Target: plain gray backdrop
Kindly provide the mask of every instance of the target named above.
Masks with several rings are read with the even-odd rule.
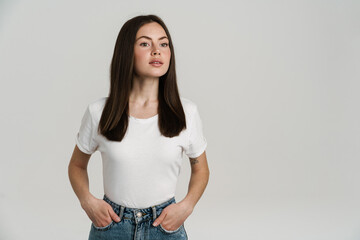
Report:
[[[207,154],[210,170],[210,179],[204,194],[184,224],[190,239],[299,240],[360,240],[360,128],[359,97],[360,85],[360,2],[347,0],[329,1],[308,0],[304,1],[129,1],[4,1],[0,2],[0,54],[2,153],[0,164],[0,240],[41,239],[87,239],[91,223],[71,188],[67,170],[82,116],[88,103],[108,94],[110,64],[117,36],[124,22],[139,14],[157,14],[167,24],[174,43],[178,81],[181,95],[192,100],[198,105],[208,143]],[[97,151],[91,158],[89,167],[90,191],[99,198],[103,196],[101,155]],[[179,202],[186,195],[190,173],[189,159],[184,159],[175,199]]]

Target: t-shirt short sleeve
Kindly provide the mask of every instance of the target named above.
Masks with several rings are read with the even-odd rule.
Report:
[[[88,105],[84,114],[82,118],[80,128],[76,136],[76,144],[81,151],[87,154],[91,154],[95,152],[97,150],[98,144],[96,141],[96,138],[97,126],[95,126],[93,117],[91,112],[90,105]]]
[[[203,134],[203,129],[202,122],[197,106],[195,105],[191,115],[189,131],[188,147],[187,145],[184,150],[186,155],[191,158],[195,158],[201,155],[205,150],[207,146],[207,141],[204,135]]]

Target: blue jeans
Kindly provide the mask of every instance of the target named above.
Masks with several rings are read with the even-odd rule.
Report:
[[[106,240],[168,240],[186,240],[188,239],[184,224],[181,225],[178,229],[171,231],[165,229],[160,224],[155,227],[152,224],[161,213],[165,207],[176,202],[174,197],[167,201],[157,205],[146,208],[128,208],[112,202],[105,194],[103,200],[111,205],[115,213],[122,219],[118,222],[113,221],[108,225],[104,227],[96,227],[92,222],[89,236],[89,240],[97,240],[101,239]]]

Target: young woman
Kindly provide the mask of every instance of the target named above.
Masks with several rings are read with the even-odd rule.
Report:
[[[79,200],[82,207],[92,222],[89,239],[117,239],[122,240],[139,239],[150,240],[173,239],[188,239],[183,222],[189,217],[205,189],[209,178],[209,172],[205,150],[208,143],[203,134],[201,118],[196,104],[188,99],[179,96],[176,78],[174,49],[168,29],[160,18],[154,15],[134,17],[126,22],[120,30],[115,47],[111,67],[111,80],[109,96],[100,98],[88,105],[82,119],[80,128],[76,138],[76,145],[68,167],[69,178],[73,189]],[[87,166],[91,155],[97,150],[101,152],[103,165],[104,198],[99,200],[89,192]],[[191,175],[187,196],[179,202],[175,200],[176,183],[180,171],[183,152],[189,157],[191,164]]]

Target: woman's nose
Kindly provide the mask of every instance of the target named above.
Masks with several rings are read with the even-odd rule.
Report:
[[[160,55],[160,52],[157,48],[156,50],[152,52],[152,55]]]

